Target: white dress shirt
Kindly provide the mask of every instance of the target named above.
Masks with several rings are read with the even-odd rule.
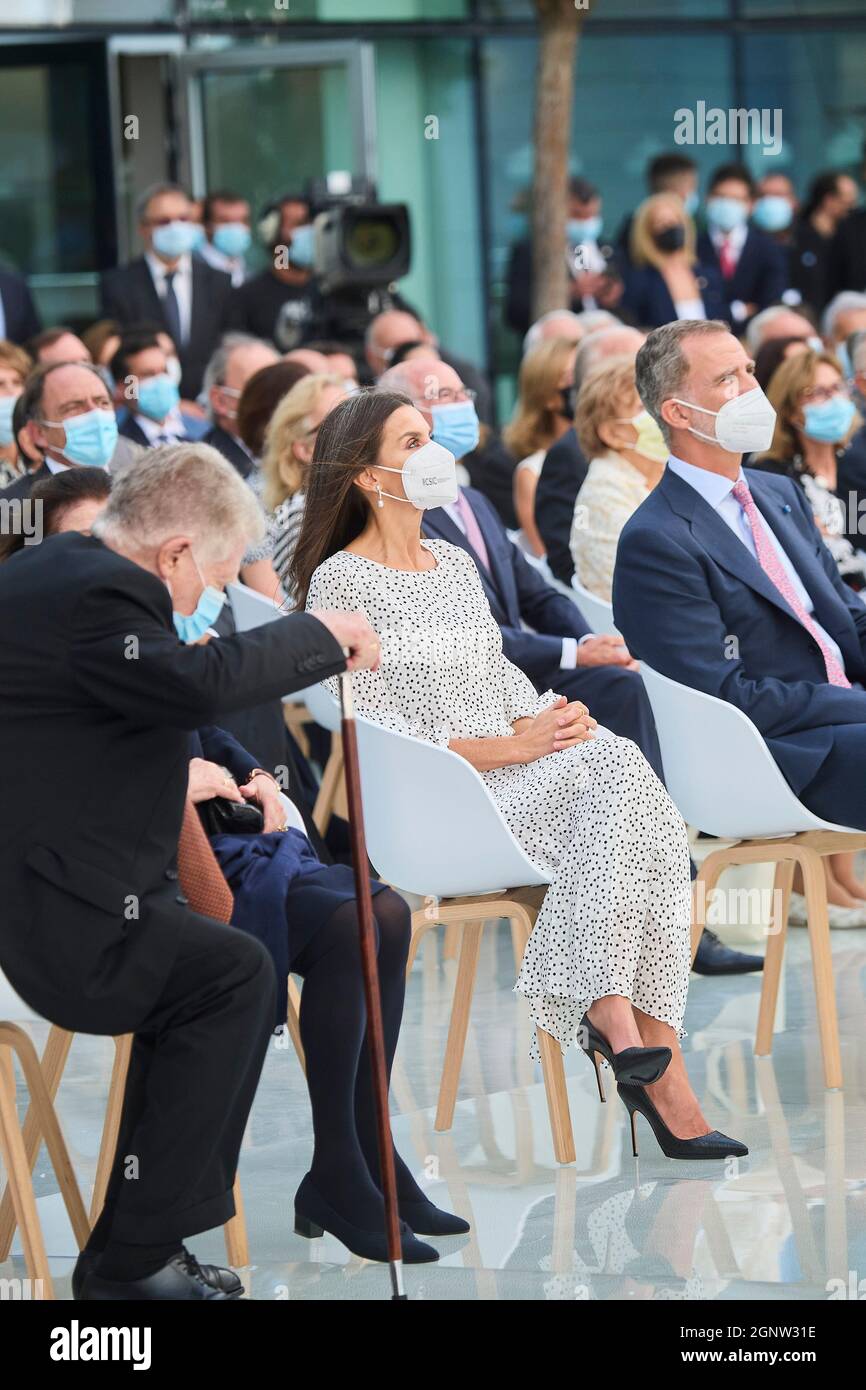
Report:
[[[179,349],[189,341],[192,310],[192,257],[188,254],[180,258],[174,272],[172,284],[178,305],[182,342],[176,345]],[[169,267],[152,252],[146,252],[145,259],[160,300],[164,300],[166,293],[166,276],[169,272]]]
[[[577,648],[595,634],[587,633],[581,638],[565,637],[561,639],[562,645],[561,652],[560,669],[574,670],[577,666]],[[466,528],[456,504],[445,504],[443,508],[462,534],[466,537]],[[520,622],[525,631],[532,631],[527,624]]]
[[[141,413],[133,412],[133,418],[148,440],[149,445],[153,446],[159,443],[173,441],[184,442],[188,439],[180,409],[177,405],[165,418],[163,422],[157,422]]]
[[[247,277],[246,265],[243,257],[230,257],[226,255],[210,242],[206,240],[199,249],[197,254],[210,265],[216,269],[231,276],[233,287],[237,288],[243,284]]]
[[[667,467],[703,497],[757,561],[757,553],[749,521],[744,510],[733,495],[733,488],[736,481],[746,481],[741,467],[737,480],[733,481],[710,470],[699,468],[671,455]],[[776,552],[802,606],[809,616],[844,670],[844,659],[838,645],[814,617],[814,605],[793,564],[772,528],[765,521],[758,508],[759,522],[767,539]]]

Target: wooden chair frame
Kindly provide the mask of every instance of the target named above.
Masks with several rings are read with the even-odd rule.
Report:
[[[754,1052],[759,1056],[770,1055],[784,950],[791,888],[795,866],[799,865],[803,879],[825,1087],[840,1088],[843,1082],[827,905],[826,880],[821,859],[828,854],[866,850],[866,834],[813,829],[784,838],[746,840],[710,853],[703,862],[695,884],[703,884],[706,895],[714,889],[723,870],[731,865],[772,863],[776,864],[772,923],[768,937]],[[692,931],[692,957],[696,950],[703,924],[695,920]]]
[[[434,1128],[437,1132],[448,1131],[452,1125],[464,1053],[483,931],[486,921],[504,918],[510,921],[517,965],[521,961],[547,885],[511,890],[505,893],[439,899],[432,915],[429,906],[412,912],[412,932],[407,970],[411,970],[422,937],[431,928],[439,925],[460,930],[460,953]],[[573,1163],[576,1157],[562,1052],[559,1042],[542,1029],[536,1028],[555,1156],[559,1163]]]

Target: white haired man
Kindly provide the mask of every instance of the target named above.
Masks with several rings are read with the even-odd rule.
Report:
[[[88,535],[69,532],[24,549],[0,569],[0,756],[17,804],[0,844],[0,966],[17,992],[44,1017],[69,1031],[135,1037],[119,1138],[105,1206],[74,1277],[77,1298],[88,1300],[227,1300],[242,1291],[232,1272],[199,1266],[182,1245],[183,1238],[222,1224],[233,1215],[232,1189],[241,1140],[273,1023],[276,979],[270,956],[255,938],[192,912],[178,885],[177,848],[187,791],[190,731],[214,723],[216,715],[292,692],[347,667],[377,665],[378,639],[360,615],[329,613],[285,617],[251,633],[201,644],[262,522],[256,499],[231,466],[206,445],[159,447],[116,478],[108,505]],[[134,1155],[136,1181],[127,1180]]]

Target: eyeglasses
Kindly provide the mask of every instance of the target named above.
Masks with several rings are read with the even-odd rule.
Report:
[[[477,397],[477,392],[473,389],[462,386],[454,389],[448,388],[440,389],[436,395],[430,394],[425,394],[421,403],[434,404],[448,404],[462,402],[474,403]]]
[[[846,386],[842,381],[832,386],[807,388],[802,394],[803,401],[817,404],[824,403],[838,396],[848,397],[849,393]]]

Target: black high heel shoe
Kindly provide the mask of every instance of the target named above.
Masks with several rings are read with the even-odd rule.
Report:
[[[322,1236],[326,1230],[337,1238],[355,1255],[369,1260],[387,1262],[389,1257],[385,1232],[359,1228],[343,1218],[328,1204],[312,1183],[310,1175],[306,1173],[295,1196],[294,1232],[308,1240]],[[404,1264],[432,1262],[439,1259],[439,1252],[433,1247],[418,1240],[404,1220],[400,1222],[402,1257]]]
[[[594,1026],[585,1013],[579,1025],[578,1038],[582,1049],[593,1063],[601,1102],[607,1100],[604,1094],[598,1058],[600,1054],[610,1064],[617,1082],[637,1086],[651,1084],[660,1078],[671,1061],[672,1053],[669,1047],[633,1047],[614,1053],[608,1041]]]
[[[668,1127],[644,1089],[640,1086],[620,1084],[618,1088],[619,1095],[628,1111],[631,1125],[633,1155],[638,1158],[638,1149],[636,1127],[636,1114],[641,1113],[648,1121],[662,1151],[666,1157],[687,1160],[705,1160],[747,1155],[749,1151],[746,1145],[717,1131],[687,1139],[677,1138]]]

